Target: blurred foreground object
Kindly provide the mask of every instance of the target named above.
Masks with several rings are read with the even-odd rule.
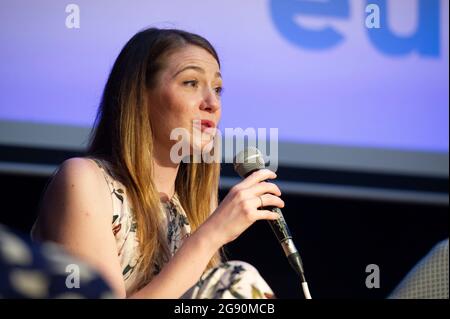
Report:
[[[73,299],[86,298],[114,298],[112,291],[98,273],[84,263],[69,255],[60,247],[53,243],[35,243],[25,236],[8,229],[0,224],[0,298],[10,299],[20,299],[67,298]]]
[[[389,297],[389,299],[449,299],[449,238],[437,244],[433,248],[408,274]]]

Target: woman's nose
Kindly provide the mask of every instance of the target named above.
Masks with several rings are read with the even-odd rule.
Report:
[[[208,92],[205,92],[203,100],[200,107],[203,110],[210,112],[214,112],[220,108],[220,98],[216,93],[214,90],[208,90]]]

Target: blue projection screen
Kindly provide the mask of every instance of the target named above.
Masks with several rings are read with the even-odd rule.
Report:
[[[180,28],[201,34],[212,42],[221,57],[224,88],[221,128],[278,128],[280,165],[299,167],[326,167],[351,170],[448,177],[449,113],[449,0],[316,0],[247,0],[243,1],[121,0],[81,0],[70,2],[55,0],[28,1],[10,0],[0,3],[0,144],[8,145],[80,150],[85,145],[108,74],[120,50],[132,35],[146,27]]]

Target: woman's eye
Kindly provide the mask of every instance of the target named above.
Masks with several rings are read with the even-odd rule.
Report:
[[[196,87],[198,86],[198,81],[196,80],[191,80],[187,81],[184,81],[183,84],[187,86]]]
[[[223,88],[221,87],[216,87],[215,90],[216,94],[220,96],[220,94],[221,96],[223,92]]]

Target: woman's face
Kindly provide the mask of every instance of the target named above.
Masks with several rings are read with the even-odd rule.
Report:
[[[220,96],[222,88],[222,81],[219,66],[215,58],[206,50],[197,46],[189,45],[172,53],[165,59],[164,68],[159,74],[155,87],[150,90],[149,96],[150,118],[153,131],[155,148],[169,149],[178,141],[170,140],[171,131],[177,128],[186,129],[189,133],[189,140],[190,152],[193,148],[201,150],[213,140],[221,114],[221,101]]]

